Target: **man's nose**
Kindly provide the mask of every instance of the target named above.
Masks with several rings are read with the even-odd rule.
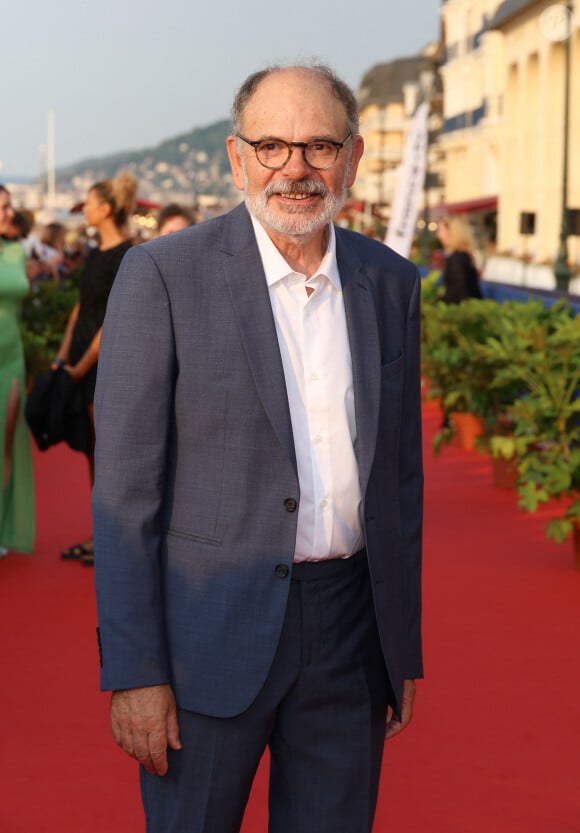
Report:
[[[297,178],[303,177],[305,173],[309,173],[313,170],[308,164],[304,156],[304,148],[300,147],[290,146],[291,153],[290,158],[283,168],[283,172],[290,176]]]

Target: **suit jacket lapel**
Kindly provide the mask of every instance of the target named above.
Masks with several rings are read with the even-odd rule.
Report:
[[[270,421],[296,472],[297,471],[293,436],[283,368],[266,279],[250,219],[246,209],[243,205],[226,215],[221,249],[227,257],[225,264],[224,276],[229,289],[247,357],[259,396]]]
[[[355,449],[359,468],[359,476],[363,496],[366,489],[375,453],[381,386],[381,353],[376,310],[370,282],[357,254],[337,228],[337,257],[341,278],[352,363],[357,441]]]

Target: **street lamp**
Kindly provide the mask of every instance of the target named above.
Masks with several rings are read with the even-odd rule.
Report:
[[[565,76],[564,87],[562,195],[560,240],[557,258],[555,264],[554,271],[557,289],[568,291],[569,283],[573,273],[568,264],[568,238],[569,234],[568,195],[569,120],[570,80],[570,67],[571,41],[573,24],[572,7],[572,0],[567,0],[566,5],[554,5],[545,9],[540,18],[540,25],[545,35],[551,40],[564,43]]]

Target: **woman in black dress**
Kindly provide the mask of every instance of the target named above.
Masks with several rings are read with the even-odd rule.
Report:
[[[447,303],[457,303],[468,298],[482,298],[479,280],[479,275],[474,261],[475,245],[471,230],[466,220],[459,216],[452,216],[440,222],[437,233],[446,255],[445,265],[442,278],[445,290],[443,300]]]
[[[52,365],[53,369],[61,367],[68,371],[79,388],[91,427],[92,441],[87,452],[91,485],[94,481],[94,415],[93,406],[100,338],[109,294],[122,258],[131,245],[127,227],[133,209],[137,187],[137,180],[128,172],[121,172],[114,179],[98,182],[89,189],[84,209],[87,225],[98,229],[99,246],[88,255],[79,286],[79,301],[72,310],[59,351]],[[62,559],[76,559],[87,565],[93,565],[93,543],[91,538],[61,552]]]

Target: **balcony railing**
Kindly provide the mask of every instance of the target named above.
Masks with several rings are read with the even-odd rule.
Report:
[[[486,115],[486,104],[484,102],[476,109],[455,115],[444,120],[443,129],[443,133],[448,133],[459,130],[471,128],[477,125]]]
[[[482,38],[487,30],[487,21],[483,26],[477,31],[468,35],[465,39],[446,45],[442,53],[441,60],[441,64],[445,64],[458,58],[468,55],[480,47]]]

